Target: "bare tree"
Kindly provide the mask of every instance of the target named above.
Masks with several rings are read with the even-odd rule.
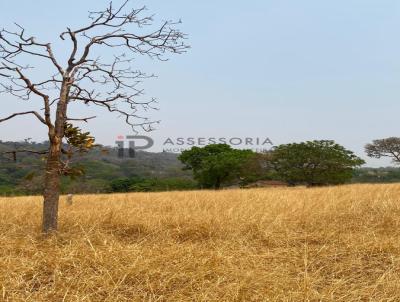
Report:
[[[372,143],[365,145],[365,151],[369,157],[379,158],[383,157],[387,157],[391,158],[394,163],[400,164],[400,138],[396,137],[391,137],[387,138],[374,140]]]
[[[68,161],[63,162],[63,154],[70,155],[71,150],[64,150],[63,146],[65,141],[90,147],[94,139],[85,133],[81,133],[77,127],[73,127],[71,123],[81,121],[86,122],[96,117],[70,117],[67,109],[73,103],[81,103],[91,106],[98,106],[124,117],[125,122],[134,128],[139,127],[146,131],[151,130],[154,122],[140,115],[139,110],[153,108],[154,98],[146,101],[139,100],[143,95],[143,90],[137,86],[142,80],[153,76],[132,68],[133,59],[137,56],[144,55],[154,59],[166,60],[164,55],[168,53],[181,54],[189,47],[184,43],[185,35],[175,27],[179,22],[165,21],[154,29],[153,16],[142,16],[147,8],[128,9],[129,0],[115,8],[111,2],[106,10],[89,13],[89,24],[79,29],[67,28],[58,38],[71,44],[71,50],[57,58],[50,43],[39,42],[35,37],[27,35],[25,29],[16,23],[16,31],[0,30],[0,75],[2,92],[10,94],[23,100],[39,100],[42,104],[40,110],[14,113],[7,117],[0,119],[0,123],[22,116],[33,116],[48,129],[49,147],[46,151],[47,157],[44,186],[43,222],[42,226],[43,232],[48,233],[57,229],[60,176],[68,170]],[[43,60],[52,65],[54,73],[47,78],[35,81],[30,74],[33,67],[24,64],[27,60],[31,61],[37,59]],[[112,55],[106,56],[107,49],[112,49]],[[66,54],[66,64],[61,63]],[[70,134],[66,137],[66,128]]]

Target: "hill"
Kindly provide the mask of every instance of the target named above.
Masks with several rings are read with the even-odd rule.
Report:
[[[100,146],[89,152],[77,155],[72,159],[73,166],[81,168],[85,173],[81,176],[74,179],[67,177],[63,178],[62,191],[67,192],[107,192],[110,188],[110,183],[114,180],[130,178],[153,179],[172,179],[177,178],[191,180],[191,172],[182,170],[182,165],[177,158],[177,154],[164,152],[158,153],[142,152],[140,151],[136,153],[134,158],[127,157],[119,158],[117,148],[104,146]],[[46,150],[48,145],[46,142],[42,143],[26,142],[0,142],[0,193],[12,192],[21,192],[29,194],[40,193],[41,189],[44,162],[41,155],[26,153],[18,153],[15,163],[12,154],[4,154],[4,152],[18,150],[32,150],[37,151]]]

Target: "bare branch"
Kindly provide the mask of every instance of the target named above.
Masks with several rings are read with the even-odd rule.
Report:
[[[17,31],[9,31],[4,29],[0,31],[0,77],[5,79],[0,85],[0,92],[5,92],[25,100],[30,100],[34,95],[43,99],[44,120],[49,129],[53,129],[57,135],[63,136],[62,126],[66,120],[82,121],[86,122],[92,118],[68,119],[67,108],[69,104],[81,102],[87,105],[94,105],[103,107],[124,117],[126,122],[133,127],[139,126],[148,131],[152,129],[151,125],[156,124],[141,116],[140,111],[155,109],[155,99],[142,100],[145,91],[138,86],[144,80],[155,76],[132,68],[135,55],[144,55],[161,60],[167,60],[166,53],[183,53],[190,47],[183,43],[187,36],[174,27],[181,22],[165,21],[156,27],[152,15],[143,15],[147,8],[128,9],[129,0],[125,0],[119,7],[114,7],[112,3],[104,10],[89,13],[90,21],[88,25],[75,29],[67,27],[66,31],[60,34],[60,39],[72,42],[72,49],[68,55],[65,66],[60,65],[54,54],[50,43],[38,42],[35,37],[27,35],[25,29],[16,23]],[[36,81],[29,79],[27,71],[32,67],[22,65],[23,60],[18,60],[20,55],[34,56],[47,60],[57,69],[57,73],[49,78]],[[53,126],[50,116],[52,104],[57,104],[57,111]],[[101,50],[105,48],[115,48],[115,54],[111,59]],[[97,57],[95,53],[103,55]]]
[[[16,24],[19,31],[15,32],[11,32],[4,29],[0,31],[0,52],[0,58],[8,62],[8,63],[16,65],[13,61],[14,58],[21,54],[26,54],[41,57],[49,60],[56,68],[60,74],[63,74],[64,72],[61,66],[57,61],[53,53],[50,43],[37,43],[34,37],[29,37],[25,36],[25,30],[21,25]]]
[[[36,116],[40,121],[41,122],[46,125],[46,121],[45,120],[38,112],[34,111],[29,111],[25,112],[15,113],[5,118],[1,119],[0,118],[0,123],[11,119],[17,116],[25,115],[30,114],[32,114]]]
[[[82,121],[87,123],[88,121],[88,120],[96,118],[96,116],[90,116],[92,117],[80,118],[67,118],[67,121]]]
[[[166,52],[179,53],[185,52],[188,46],[180,41],[187,37],[181,32],[172,27],[181,22],[166,21],[158,29],[145,34],[135,34],[126,32],[128,25],[135,25],[140,29],[153,24],[153,16],[148,16],[142,17],[141,14],[147,8],[132,9],[126,13],[122,12],[130,1],[128,0],[115,10],[111,2],[109,6],[105,11],[94,12],[90,12],[89,17],[92,21],[90,25],[74,30],[68,29],[59,36],[64,40],[68,35],[73,44],[73,48],[68,62],[69,64],[67,71],[71,72],[75,67],[88,62],[89,55],[93,46],[98,45],[104,45],[110,47],[121,47],[138,54],[144,54],[161,59]],[[82,54],[77,60],[75,57],[78,51],[78,35],[89,40],[83,49]],[[106,32],[99,34],[97,33],[102,30]]]

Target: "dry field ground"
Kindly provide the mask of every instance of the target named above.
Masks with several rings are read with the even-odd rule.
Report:
[[[59,235],[43,239],[39,234],[41,203],[40,197],[0,198],[0,301],[247,301],[400,301],[400,185],[350,185],[338,187],[309,189],[301,188],[280,188],[224,191],[214,192],[209,191],[75,196],[74,203],[70,208],[61,202]]]

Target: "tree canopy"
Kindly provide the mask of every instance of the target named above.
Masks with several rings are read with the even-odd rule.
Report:
[[[226,144],[211,144],[202,148],[198,147],[194,147],[189,150],[183,151],[179,158],[184,165],[185,163],[185,169],[193,170],[194,177],[202,187],[209,188],[220,189],[221,185],[230,181],[240,178],[242,168],[245,164],[254,154],[252,150],[242,150],[234,149],[230,146]]]
[[[279,178],[291,184],[305,184],[309,186],[333,184],[340,184],[351,180],[354,168],[366,163],[362,159],[356,156],[353,152],[346,149],[342,146],[330,140],[315,140],[305,142],[280,145],[273,150],[271,158],[271,164],[275,170]]]
[[[393,162],[399,164],[400,162],[400,137],[390,137],[388,138],[375,140],[371,143],[365,146],[365,151],[369,157],[377,158],[386,157],[391,158]]]

